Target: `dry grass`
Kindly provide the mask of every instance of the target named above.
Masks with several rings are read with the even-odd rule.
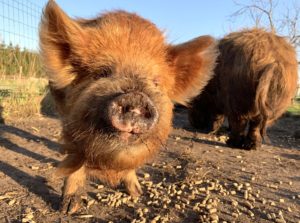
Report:
[[[13,77],[8,78],[0,77],[0,106],[2,106],[2,115],[4,119],[16,117],[20,118],[24,118],[29,117],[33,115],[39,114],[41,109],[41,100],[45,97],[47,90],[47,80],[44,78],[31,78],[33,77],[25,78],[19,78]]]
[[[29,51],[25,49],[21,49],[16,46],[0,44],[0,109],[2,117],[6,119],[8,118],[23,117],[29,117],[40,113],[41,101],[46,94],[47,79],[43,78],[44,74],[38,53]]]

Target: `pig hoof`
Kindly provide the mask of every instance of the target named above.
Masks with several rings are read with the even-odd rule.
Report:
[[[241,140],[233,139],[234,138],[229,138],[226,142],[226,143],[229,147],[236,148],[242,148],[242,144]]]
[[[61,204],[61,206],[60,211],[65,214],[72,214],[76,212],[79,209],[81,201],[80,196],[79,196],[75,194],[70,194],[72,195],[67,195],[63,197]]]
[[[242,146],[242,149],[249,150],[255,150],[260,147],[261,144],[253,140],[249,139],[245,139]]]
[[[141,186],[138,181],[134,181],[126,184],[126,188],[128,192],[131,195],[129,196],[135,197],[139,197],[143,192]]]

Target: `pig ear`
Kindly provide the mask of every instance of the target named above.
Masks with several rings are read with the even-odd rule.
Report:
[[[208,36],[201,36],[190,41],[179,45],[171,46],[169,48],[168,55],[169,53],[169,58],[175,72],[175,86],[171,90],[169,94],[171,98],[174,102],[179,103],[185,105],[192,99],[199,94],[206,85],[213,75],[213,70],[215,66],[216,59],[218,54],[216,41],[212,37]]]
[[[71,54],[75,54],[80,55],[81,51],[86,46],[84,46],[87,41],[84,34],[82,27],[64,13],[53,0],[50,0],[44,9],[40,26],[40,44],[41,56],[51,82],[57,87],[61,88],[66,86],[71,83],[75,76],[71,71],[72,65],[71,59]]]

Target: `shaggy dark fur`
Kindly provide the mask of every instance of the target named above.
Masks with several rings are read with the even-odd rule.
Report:
[[[254,149],[259,147],[266,132],[266,128],[282,115],[291,102],[295,94],[297,82],[297,63],[295,50],[284,38],[260,29],[254,29],[232,33],[220,40],[219,45],[220,54],[218,58],[214,77],[206,87],[202,94],[195,99],[191,105],[189,113],[189,120],[194,127],[211,132],[217,131],[224,121],[224,116],[228,117],[229,124],[231,131],[230,137],[227,144],[233,147],[248,149]]]

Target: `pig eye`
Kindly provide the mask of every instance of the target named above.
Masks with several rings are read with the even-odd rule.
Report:
[[[110,68],[108,67],[104,67],[100,69],[97,73],[93,75],[93,78],[96,80],[101,78],[105,78],[111,76],[112,72]]]

